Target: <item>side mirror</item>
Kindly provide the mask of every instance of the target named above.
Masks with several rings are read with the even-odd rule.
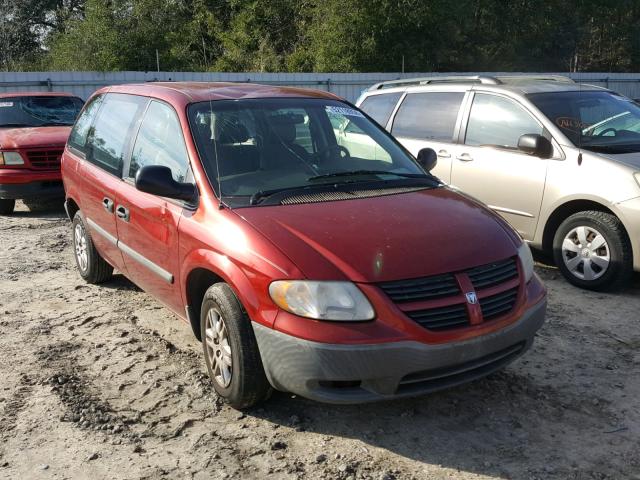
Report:
[[[518,149],[528,154],[545,159],[550,158],[553,154],[553,147],[550,141],[544,136],[537,134],[526,134],[519,137],[518,144]]]
[[[188,201],[195,197],[196,190],[194,184],[185,183],[181,183],[174,180],[170,168],[158,165],[148,165],[139,169],[136,175],[135,181],[135,185],[138,190],[155,195],[170,198]]]
[[[418,163],[425,171],[430,172],[437,164],[437,155],[435,151],[431,148],[423,148],[418,152],[417,159]]]

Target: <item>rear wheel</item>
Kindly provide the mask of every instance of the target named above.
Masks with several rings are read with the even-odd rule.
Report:
[[[206,366],[216,393],[234,408],[241,409],[253,406],[268,398],[271,392],[271,387],[265,375],[257,344],[250,321],[230,287],[224,283],[217,283],[210,287],[205,294],[201,310],[201,334]]]
[[[13,199],[0,199],[0,215],[9,215],[13,213],[15,206],[15,200]]]
[[[613,215],[605,212],[595,211],[584,211],[571,215],[561,224],[556,232],[554,240],[554,256],[556,264],[568,281],[573,284],[582,288],[601,291],[618,289],[630,279],[633,269],[633,261],[631,245],[625,230],[619,219]]]
[[[95,248],[82,216],[78,210],[75,215],[72,223],[74,248],[74,255],[79,272],[83,279],[89,283],[94,284],[102,283],[112,277],[113,271],[113,267],[101,257]]]

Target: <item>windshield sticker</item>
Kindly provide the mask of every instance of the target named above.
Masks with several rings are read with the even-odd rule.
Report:
[[[14,103],[12,102],[0,102],[0,107],[13,107]]]
[[[364,117],[362,113],[357,110],[350,108],[346,107],[330,106],[326,106],[325,108],[328,113],[345,116]]]
[[[557,126],[563,129],[578,131],[582,131],[592,125],[587,123],[579,121],[580,119],[572,117],[557,117],[556,122]]]

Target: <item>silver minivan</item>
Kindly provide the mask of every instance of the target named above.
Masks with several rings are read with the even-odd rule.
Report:
[[[640,106],[630,99],[607,89],[574,83],[571,79],[559,76],[455,76],[409,79],[380,83],[363,92],[356,104],[393,135],[415,156],[423,147],[435,150],[439,159],[432,172],[446,183],[482,201],[505,218],[533,246],[553,254],[558,267],[570,282],[581,287],[596,290],[616,289],[628,281],[633,271],[640,271]],[[358,141],[356,134],[349,139],[348,128],[343,128],[346,143]]]

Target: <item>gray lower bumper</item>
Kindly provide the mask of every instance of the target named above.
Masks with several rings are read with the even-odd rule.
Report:
[[[366,402],[418,395],[454,386],[482,377],[502,368],[526,351],[532,344],[534,335],[544,322],[546,307],[546,300],[532,308],[515,323],[499,331],[462,342],[434,345],[410,341],[384,344],[346,345],[317,343],[293,337],[255,323],[253,325],[266,374],[274,388],[298,394],[317,401],[346,404]]]

